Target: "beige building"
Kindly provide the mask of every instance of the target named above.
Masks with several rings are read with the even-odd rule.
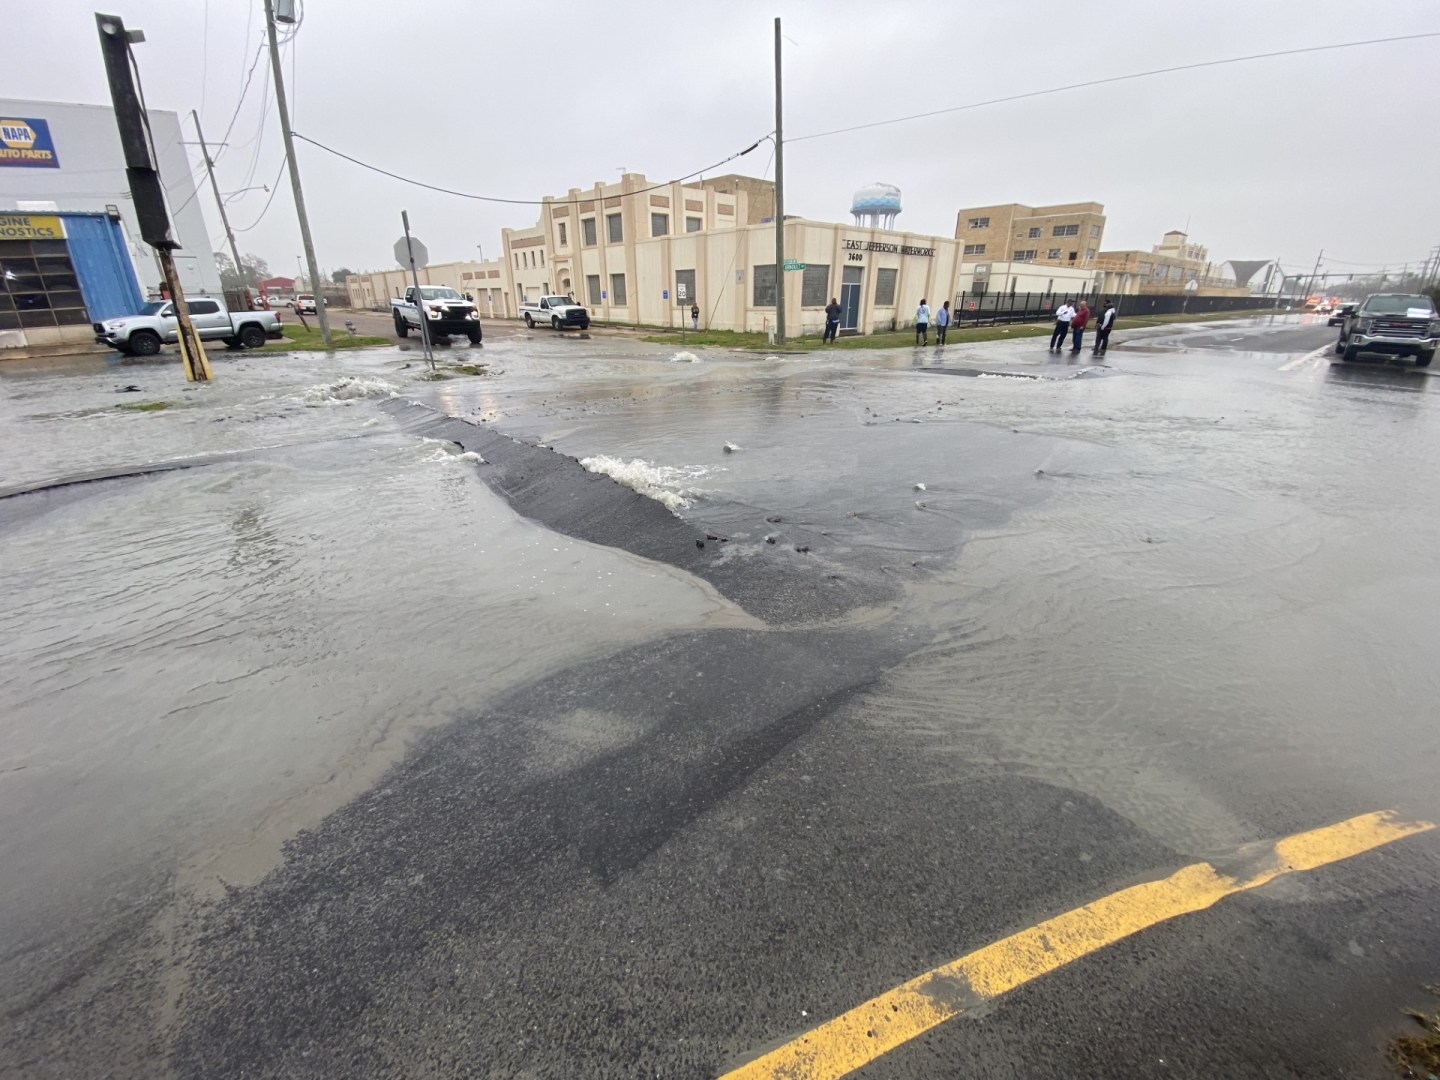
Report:
[[[1136,250],[1102,251],[1095,262],[1101,290],[1122,293],[1172,293],[1182,289],[1197,295],[1247,295],[1248,289],[1237,284],[1229,264],[1212,262],[1206,246],[1191,242],[1184,231],[1170,230],[1149,252]]]
[[[653,185],[634,173],[542,201],[539,221],[531,228],[502,230],[502,257],[490,262],[435,265],[420,273],[422,283],[446,284],[473,295],[483,316],[515,317],[521,304],[548,294],[569,294],[588,307],[597,321],[665,327],[689,326],[691,304],[699,305],[703,328],[764,332],[775,326],[777,277],[774,256],[774,228],[750,202],[774,197],[768,181],[727,176],[702,183]],[[960,240],[901,231],[786,217],[785,255],[804,267],[779,274],[786,292],[786,335],[822,333],[826,306],[834,298],[841,304],[843,333],[866,333],[911,325],[919,302],[959,304],[962,294],[994,292],[1075,294],[1093,287],[1093,271],[1076,266],[1009,260],[967,259]],[[380,308],[402,293],[409,276],[398,270],[347,278],[352,305]]]
[[[955,238],[963,243],[963,255],[967,259],[1041,263],[1045,265],[1092,268],[1101,246],[1106,221],[1103,205],[1094,201],[1038,207],[1010,204],[962,209],[957,214]]]
[[[739,174],[730,174],[724,176],[699,180],[701,187],[721,193],[736,194],[743,192],[747,198],[747,212],[744,220],[745,224],[757,224],[772,221],[774,216],[775,190],[773,181],[750,177]]]

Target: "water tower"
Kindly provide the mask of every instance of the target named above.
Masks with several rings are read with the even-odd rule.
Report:
[[[872,228],[893,229],[896,216],[902,210],[900,189],[890,184],[877,182],[858,189],[853,198],[851,212],[857,226],[863,225]]]

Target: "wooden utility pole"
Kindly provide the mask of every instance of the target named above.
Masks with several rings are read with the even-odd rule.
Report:
[[[196,110],[192,109],[192,116],[205,163],[234,264],[235,270],[241,281],[247,310],[253,307],[250,296],[250,290],[241,260],[233,231],[230,225],[224,201],[218,186],[211,158]]]
[[[785,291],[784,200],[783,118],[782,89],[782,34],[780,16],[774,19],[775,133],[775,271],[776,307],[776,345],[783,345],[785,341],[786,317]]]
[[[287,162],[312,292],[316,298],[316,312],[323,343],[327,346],[331,345],[331,335],[323,294],[319,281],[318,268],[298,171],[281,63],[278,50],[273,4],[272,0],[264,0],[264,10],[277,104]]]

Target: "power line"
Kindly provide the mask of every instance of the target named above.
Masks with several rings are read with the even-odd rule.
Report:
[[[224,153],[225,147],[245,100],[256,67],[265,48],[263,39],[246,74],[239,99],[231,118],[219,143],[217,154],[213,160],[217,160]]]
[[[553,200],[515,199],[467,193],[441,187],[400,175],[362,161],[297,132],[292,132],[294,138],[302,140],[345,160],[369,170],[405,183],[442,193],[479,201],[516,205],[572,205],[592,201],[591,199]],[[622,194],[631,196],[665,188],[711,171],[756,149],[769,135],[760,138],[744,149],[710,165],[666,182]]]
[[[787,138],[786,142],[798,142],[943,115],[1075,90],[1177,72],[1239,63],[1263,59],[1356,47],[1440,37],[1440,31],[1397,36],[1283,50],[1193,63],[1091,80],[1063,86],[1000,97],[972,103]]]
[[[270,187],[270,195],[260,213],[250,225],[234,229],[235,233],[247,232],[258,226],[265,216],[279,188],[278,186],[280,177],[283,173],[287,160],[282,156],[280,167]]]

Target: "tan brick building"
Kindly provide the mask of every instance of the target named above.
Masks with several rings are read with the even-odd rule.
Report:
[[[1182,289],[1198,295],[1245,295],[1249,290],[1238,285],[1228,264],[1211,262],[1206,246],[1189,241],[1186,232],[1171,229],[1150,251],[1130,250],[1101,251],[1095,263],[1101,291],[1121,293],[1172,293]]]
[[[955,237],[964,244],[963,255],[968,260],[990,259],[1084,268],[1092,267],[1101,247],[1106,219],[1103,205],[1095,201],[1035,207],[1018,204],[1010,204],[962,209],[958,212]]]
[[[746,218],[741,224],[758,224],[773,220],[775,200],[775,187],[773,181],[736,174],[728,175],[697,181],[702,188],[719,193],[732,195],[743,194],[748,198]]]

